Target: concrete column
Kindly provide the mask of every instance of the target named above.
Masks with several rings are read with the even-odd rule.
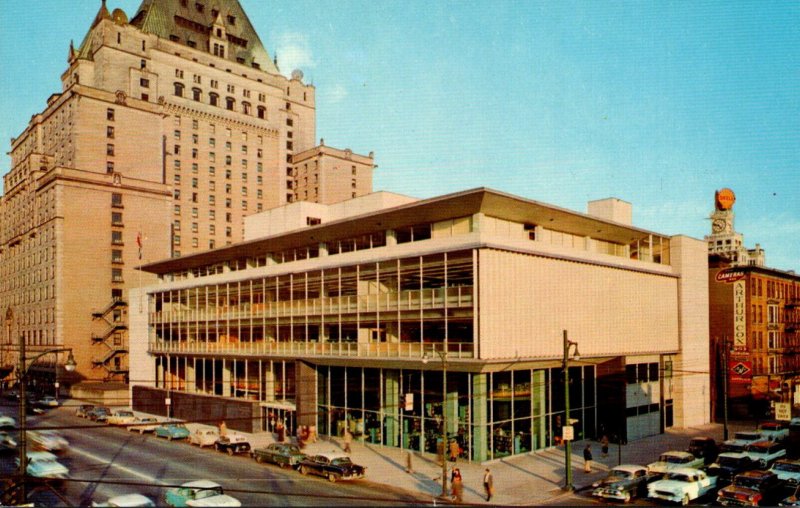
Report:
[[[222,396],[227,397],[232,396],[232,364],[228,360],[222,359]]]
[[[392,229],[388,229],[390,230],[386,230],[386,245],[389,246],[393,246],[397,245],[396,232]]]
[[[474,374],[472,377],[472,433],[473,454],[472,461],[481,462],[488,459],[487,439],[488,433],[487,394],[487,388],[488,378],[487,374]]]
[[[268,402],[275,402],[275,380],[274,363],[270,362],[269,368],[264,370],[263,373],[264,378],[265,388],[264,400]]]
[[[317,425],[318,406],[317,391],[317,372],[315,367],[305,362],[297,361],[295,364],[296,405],[297,415],[296,421],[298,425]]]
[[[159,381],[159,388],[167,388],[164,364],[167,358],[162,356],[156,362],[156,368],[157,378]]]
[[[328,248],[328,244],[325,242],[320,242],[318,247],[319,253],[319,257],[323,257],[328,256],[329,253]]]
[[[447,428],[448,435],[456,434],[458,431],[458,391],[451,391],[448,389],[445,400],[445,405]],[[448,372],[448,381],[456,376],[454,372]]]
[[[384,394],[382,411],[385,419],[383,428],[386,434],[383,439],[385,444],[389,446],[399,446],[400,425],[399,416],[399,408],[401,403],[399,389],[399,372],[396,370],[387,370],[383,370]]]
[[[195,367],[193,358],[187,358],[185,369],[186,392],[191,393],[197,393],[197,387]]]

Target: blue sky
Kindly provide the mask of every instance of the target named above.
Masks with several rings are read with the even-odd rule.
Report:
[[[736,225],[750,248],[760,242],[770,267],[800,271],[800,26],[800,2],[642,2],[426,1],[240,0],[271,54],[277,51],[280,68],[286,75],[298,66],[317,88],[318,134],[328,145],[376,155],[375,188],[423,197],[485,186],[581,211],[589,200],[614,196],[633,203],[635,225],[667,234],[685,234],[699,238],[709,233],[714,191],[727,186],[736,191]],[[59,76],[65,69],[69,40],[81,41],[100,5],[100,0],[3,0],[0,15],[0,138],[4,143],[21,133],[31,115],[42,110],[49,94],[60,90]],[[140,0],[108,0],[109,9],[120,7],[132,17]],[[10,161],[6,155],[0,161],[0,173],[8,172]]]

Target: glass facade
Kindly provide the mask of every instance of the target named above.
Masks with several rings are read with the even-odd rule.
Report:
[[[442,434],[442,423],[446,421],[448,440],[457,440],[463,458],[484,461],[532,451],[560,444],[561,426],[565,424],[563,369],[529,369],[487,373],[452,372],[448,370],[445,390],[442,370],[418,370],[320,366],[317,370],[318,404],[317,424],[320,433],[340,437],[347,427],[356,438],[367,442],[424,452],[437,453]],[[570,416],[574,421],[576,439],[595,437],[596,401],[595,369],[591,366],[570,367]]]

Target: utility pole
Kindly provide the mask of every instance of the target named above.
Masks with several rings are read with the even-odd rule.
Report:
[[[729,439],[728,422],[728,379],[729,381],[728,365],[729,347],[727,335],[723,336],[722,351],[722,364],[723,378],[722,382],[723,394],[723,440],[725,441]]]

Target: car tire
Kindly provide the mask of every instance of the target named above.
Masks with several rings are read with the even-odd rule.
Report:
[[[335,474],[331,472],[329,472],[327,476],[328,480],[332,483],[335,483],[337,479]]]
[[[167,438],[168,441],[172,441],[173,440],[173,436],[172,435],[168,435]]]
[[[255,461],[260,464],[263,462],[263,458],[259,455],[255,455]]]
[[[690,499],[688,494],[685,494],[683,497],[681,504],[684,506],[688,506],[690,503]]]
[[[304,476],[308,474],[308,469],[304,466],[300,466],[299,471],[302,474],[300,475],[304,475]]]

